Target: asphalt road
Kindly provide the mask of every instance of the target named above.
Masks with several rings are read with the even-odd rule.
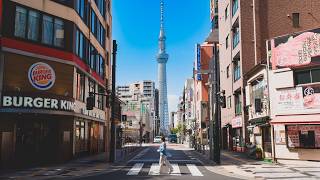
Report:
[[[101,174],[84,178],[79,178],[79,180],[87,179],[94,180],[123,180],[127,179],[131,180],[142,179],[159,180],[157,179],[168,180],[191,180],[195,179],[208,180],[230,180],[235,178],[226,177],[212,172],[207,170],[204,166],[196,157],[191,155],[187,156],[184,152],[184,149],[180,147],[182,145],[170,144],[167,146],[168,152],[168,159],[173,166],[174,170],[171,174],[165,173],[158,174],[159,170],[158,171],[159,167],[158,163],[159,159],[159,154],[157,151],[159,144],[155,144],[147,147],[136,156],[129,161],[126,165],[113,172],[105,174]]]

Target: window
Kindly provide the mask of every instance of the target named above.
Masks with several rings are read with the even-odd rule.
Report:
[[[229,5],[227,5],[227,7],[225,9],[225,18],[226,20],[229,15],[229,11],[228,8],[229,10]]]
[[[108,23],[107,26],[107,31],[106,29],[107,32],[106,33],[108,38],[110,38],[110,27]]]
[[[85,0],[77,0],[76,3],[76,10],[79,15],[83,21],[87,24],[88,22],[88,18],[87,16],[89,7],[88,9],[88,2]]]
[[[229,70],[230,72],[230,65],[228,65],[226,71],[226,75],[228,79],[230,75]]]
[[[15,23],[15,30],[14,35],[17,37],[25,38],[26,30],[27,11],[26,9],[22,8],[17,6],[16,8]]]
[[[96,92],[96,83],[92,80],[90,78],[89,83],[89,92],[97,93]],[[95,101],[95,95],[94,97],[94,103]]]
[[[236,92],[235,95],[235,114],[237,115],[241,115],[242,114],[242,110],[241,97],[241,92]]]
[[[54,45],[58,47],[63,47],[64,45],[64,23],[63,21],[59,19],[55,19],[54,28]]]
[[[106,6],[105,0],[95,0],[95,2],[99,10],[101,15],[104,17],[105,16],[105,12]]]
[[[238,9],[238,0],[233,0],[232,3],[232,15],[233,17],[236,13]]]
[[[226,48],[227,50],[229,46],[228,42],[229,44],[229,35],[227,35],[226,40]]]
[[[240,64],[239,60],[235,60],[234,65],[234,81],[235,81],[239,80],[241,76],[240,69]]]
[[[106,55],[106,63],[105,61],[106,65],[109,65],[109,52],[107,50]]]
[[[96,25],[97,21],[96,20],[96,15],[92,9],[91,10],[91,31],[96,37]]]
[[[77,29],[76,32],[76,47],[75,51],[77,56],[78,54],[79,58],[82,58],[80,59],[85,60],[85,50],[86,44],[85,46],[86,40],[82,32]]]
[[[300,24],[299,20],[300,22],[299,17],[299,13],[292,13],[292,17],[293,27],[295,28],[299,28],[300,25],[299,22]]]
[[[295,83],[296,85],[303,84],[313,83],[320,82],[320,69],[308,69],[310,70],[298,71],[294,73],[295,75]]]
[[[53,18],[49,16],[45,15],[43,15],[42,33],[42,42],[45,44],[51,45],[53,41]]]
[[[30,10],[17,6],[16,9],[15,26],[15,30],[14,34],[16,37],[25,38],[29,40],[40,42],[44,44],[63,48],[65,43],[64,40],[64,20],[47,15],[42,15],[38,11]],[[41,36],[38,35],[42,32]],[[42,16],[42,22],[40,19]]]
[[[103,57],[100,55],[98,56],[99,58],[97,71],[101,78],[104,79],[104,72],[105,66],[104,68],[105,65]]]
[[[76,94],[76,99],[80,101],[84,102],[85,96],[85,78],[84,74],[83,74],[79,72],[78,71],[76,76],[77,80],[77,85],[76,89],[77,87]]]
[[[318,130],[320,126],[320,125],[290,125],[286,126],[286,134],[287,146],[290,148],[304,148],[311,149],[320,148],[320,144],[315,142],[319,142],[320,140],[320,135]]]
[[[91,45],[90,46],[90,57],[89,64],[90,68],[96,71],[97,63],[98,53],[96,49]]]
[[[104,106],[104,96],[102,95],[98,95],[98,108],[102,110],[103,110]],[[100,86],[98,86],[98,93],[100,94],[104,94],[105,92],[104,88]]]
[[[261,79],[257,79],[259,80],[254,81],[252,85],[252,96],[254,103],[254,109],[256,113],[262,112],[262,108],[263,104],[262,105],[262,100],[264,97],[264,92],[265,88],[264,84],[265,84],[263,80]]]
[[[227,99],[227,108],[230,109],[232,107],[231,96],[228,96]]]
[[[27,37],[29,40],[38,41],[39,35],[39,13],[35,11],[30,10],[29,12],[28,21],[28,26]]]
[[[237,46],[239,43],[239,28],[238,27],[234,28],[233,32],[234,30],[233,35],[233,48],[237,47]]]

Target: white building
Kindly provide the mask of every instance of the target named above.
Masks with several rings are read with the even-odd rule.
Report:
[[[117,88],[117,95],[122,101],[126,103],[122,108],[123,114],[127,115],[127,121],[126,125],[127,131],[127,135],[129,135],[133,138],[139,137],[140,122],[142,122],[143,132],[143,136],[148,139],[153,139],[153,132],[155,124],[155,82],[148,80],[143,80],[145,81],[140,81],[133,83],[129,85],[119,86]]]

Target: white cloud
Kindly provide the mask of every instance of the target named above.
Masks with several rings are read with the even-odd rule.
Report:
[[[171,113],[169,112],[177,111],[177,105],[179,101],[179,96],[175,95],[168,95],[168,106],[169,114]]]

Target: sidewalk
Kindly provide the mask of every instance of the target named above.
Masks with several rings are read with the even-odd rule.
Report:
[[[126,148],[125,153],[121,151],[117,151],[117,155],[118,161],[115,163],[110,163],[106,161],[106,154],[102,153],[97,155],[90,156],[77,159],[61,164],[57,165],[32,168],[7,172],[0,172],[0,179],[11,179],[28,180],[30,179],[35,180],[39,180],[60,179],[62,178],[67,179],[71,179],[77,177],[81,177],[88,176],[99,173],[107,173],[115,171],[121,168],[121,165],[126,162],[127,159],[129,159],[140,151],[142,149],[139,147],[134,147],[136,148],[131,147],[130,150]]]
[[[248,158],[245,153],[241,153],[226,151],[221,151],[221,165],[216,165],[213,161],[209,160],[207,156],[201,153],[194,151],[195,154],[197,154],[197,158],[202,161],[207,169],[215,173],[231,177],[242,179],[285,179],[292,180],[296,179],[303,180],[320,179],[320,162],[299,161],[281,160],[277,163],[273,163],[261,161],[256,160]],[[205,154],[209,154],[207,151]]]

